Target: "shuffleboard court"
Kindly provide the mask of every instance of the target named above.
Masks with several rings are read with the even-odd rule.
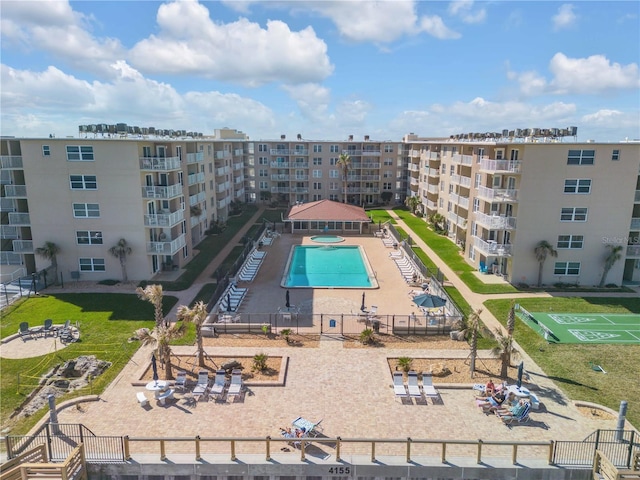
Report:
[[[626,344],[640,344],[640,314],[585,313],[559,313],[529,312],[520,306],[518,313],[519,317],[548,341],[559,343]]]

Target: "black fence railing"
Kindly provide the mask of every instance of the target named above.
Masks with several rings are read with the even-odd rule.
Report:
[[[554,444],[553,463],[562,466],[591,466],[597,449],[605,454],[612,464],[619,468],[631,468],[632,460],[635,453],[640,451],[640,436],[637,432],[630,430],[603,430],[599,429],[590,435],[582,441],[559,441]]]

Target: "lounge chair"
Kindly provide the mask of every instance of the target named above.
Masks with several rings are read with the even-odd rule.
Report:
[[[394,392],[395,396],[400,398],[408,397],[407,389],[404,384],[402,372],[393,372],[393,384]]]
[[[198,402],[202,397],[206,398],[207,394],[209,381],[209,376],[208,378],[209,372],[206,370],[199,371],[197,383],[192,392],[192,393],[195,398]]]
[[[422,397],[422,393],[419,386],[418,381],[418,377],[417,372],[413,371],[408,371],[408,382],[407,382],[409,397]]]
[[[229,386],[228,393],[228,398],[234,398],[240,395],[242,391],[243,387],[242,374],[241,370],[235,368],[232,372],[231,382]]]
[[[186,372],[184,371],[178,371],[175,381],[174,386],[176,389],[180,388],[178,389],[184,390],[186,387]]]
[[[45,338],[49,335],[53,335],[54,336],[56,335],[56,331],[53,327],[53,320],[51,319],[46,319],[43,326],[42,333]]]
[[[70,324],[71,320],[67,319],[64,324],[62,328],[60,329],[58,333],[58,338],[59,336],[61,342],[65,343],[69,342],[73,342],[74,340],[72,329]]]
[[[24,342],[25,340],[27,338],[33,338],[31,330],[30,330],[28,322],[21,322],[19,326],[19,333]]]
[[[514,415],[509,413],[505,415],[499,415],[502,421],[507,425],[512,425],[514,422],[519,424],[529,422],[529,415],[531,408],[531,403],[525,402],[523,411],[518,415]]]
[[[223,395],[226,385],[226,374],[225,370],[217,370],[215,377],[214,382],[210,389],[210,393],[217,396],[218,399]]]
[[[296,429],[305,429],[305,436],[313,437],[317,437],[322,430],[321,423],[322,419],[316,422],[312,422],[302,417],[299,417],[293,421],[292,424]]]
[[[479,264],[479,272],[482,273],[486,274],[488,273],[488,269],[485,262],[484,261],[480,261]]]
[[[433,385],[432,374],[427,372],[423,372],[423,379],[422,377],[423,385],[423,391],[427,397],[431,397],[435,399],[440,397],[440,395]]]

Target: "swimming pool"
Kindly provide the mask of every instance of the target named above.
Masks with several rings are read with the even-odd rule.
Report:
[[[316,235],[318,236],[313,236],[310,238],[313,242],[320,243],[330,244],[333,243],[340,243],[346,241],[343,237],[335,235]]]
[[[364,249],[360,246],[303,246],[299,245],[292,247],[286,267],[281,286],[291,288],[378,288],[377,282],[365,254]]]

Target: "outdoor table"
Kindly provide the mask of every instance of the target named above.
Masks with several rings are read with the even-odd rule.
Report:
[[[164,390],[168,387],[168,382],[165,380],[160,380],[154,381],[152,380],[151,382],[147,383],[145,388],[148,390],[152,391],[156,391],[156,392]]]
[[[527,388],[523,387],[517,387],[517,385],[509,385],[507,388],[507,392],[512,393],[513,393],[518,397],[528,397],[530,396],[530,392]]]

